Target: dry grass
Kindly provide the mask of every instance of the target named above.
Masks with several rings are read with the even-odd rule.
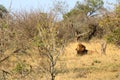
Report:
[[[100,40],[95,40],[87,43],[83,42],[82,42],[86,47],[88,50],[97,51],[97,53],[94,52],[93,54],[89,55],[84,55],[82,56],[76,55],[75,47],[76,49],[77,42],[73,42],[67,45],[65,49],[64,53],[61,54],[56,66],[57,67],[57,71],[58,73],[56,77],[56,80],[120,80],[120,49],[119,49],[115,46],[111,44],[108,44],[107,49],[106,55],[101,55],[100,48]],[[12,56],[7,60],[1,63],[0,68],[2,70],[6,70],[14,75],[10,78],[7,80],[13,80],[17,79],[22,80],[31,80],[29,79],[38,80],[46,80],[46,79],[44,76],[46,75],[41,72],[39,66],[41,61],[42,62],[43,62],[41,58],[40,57],[39,53],[34,49],[33,51],[29,51],[27,52],[31,54],[17,54]],[[14,71],[13,69],[15,69],[16,65],[19,62],[23,62],[29,65],[27,67],[28,69],[30,64],[32,67],[33,72],[32,72],[28,75],[22,78],[17,73],[13,74],[15,72]],[[7,51],[5,55],[7,55],[10,53],[8,52]],[[8,76],[9,78],[9,75]]]
[[[100,42],[101,44],[100,40],[94,40],[96,41],[91,41],[87,43],[82,42],[84,43],[83,44],[87,47],[88,50],[97,51],[97,53],[94,52],[94,53],[90,55],[86,55],[82,56],[76,55],[76,51],[75,50],[77,43],[77,42],[70,43],[66,48],[65,51],[65,53],[61,55],[59,62],[61,66],[65,66],[61,68],[66,71],[65,72],[60,74],[57,76],[57,80],[119,80],[120,78],[120,76],[118,76],[120,73],[120,61],[119,63],[120,57],[119,59],[120,55],[120,49],[119,49],[115,46],[111,44],[108,44],[107,48],[106,55],[100,54],[101,53],[100,50],[101,47]]]

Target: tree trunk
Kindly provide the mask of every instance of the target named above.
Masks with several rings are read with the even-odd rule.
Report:
[[[105,41],[104,40],[101,44],[101,54],[106,54],[106,52],[107,42]]]

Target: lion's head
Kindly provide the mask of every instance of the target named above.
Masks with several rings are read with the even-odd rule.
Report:
[[[78,44],[76,49],[77,53],[77,54],[81,54],[81,55],[85,54],[87,50],[86,49],[86,48],[83,44],[79,43]]]

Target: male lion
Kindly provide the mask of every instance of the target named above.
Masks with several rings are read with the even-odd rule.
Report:
[[[88,49],[87,51],[86,48],[83,44],[79,43],[78,44],[76,49],[77,53],[77,54],[82,55],[87,54]]]
[[[88,54],[99,53],[97,51],[87,50],[85,46],[83,44],[79,43],[78,44],[76,50],[78,55],[83,55]]]

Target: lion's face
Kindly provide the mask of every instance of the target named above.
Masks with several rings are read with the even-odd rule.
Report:
[[[83,44],[79,43],[77,46],[76,51],[81,51],[81,52],[85,50],[86,48]]]
[[[78,55],[79,54],[84,55],[86,52],[86,48],[83,44],[79,43],[78,44],[76,50]]]

